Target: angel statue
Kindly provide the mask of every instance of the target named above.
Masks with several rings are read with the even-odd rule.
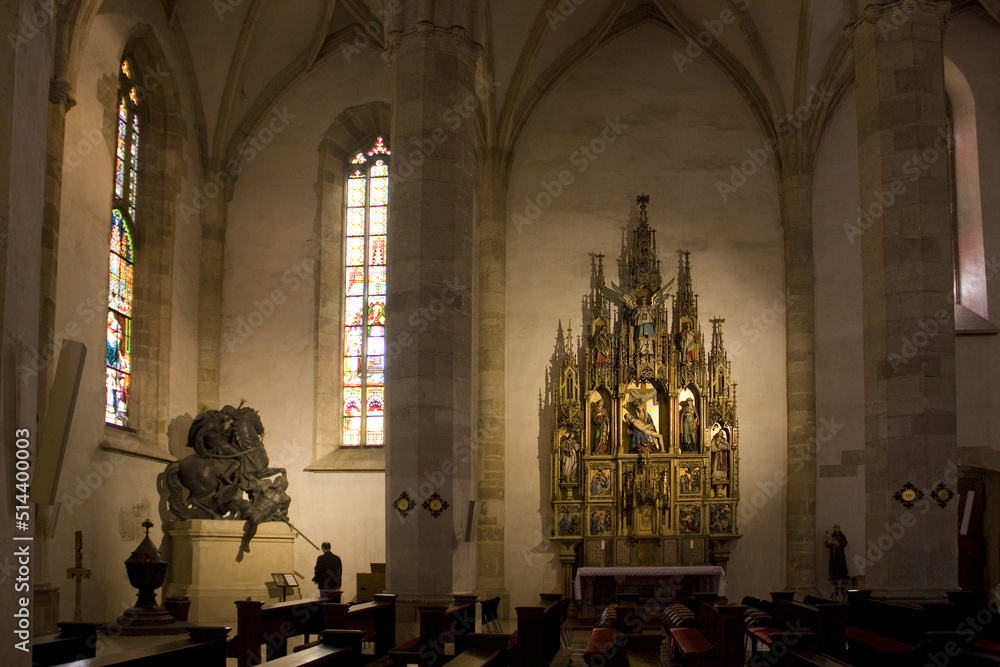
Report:
[[[670,293],[675,280],[671,280],[668,284],[651,294],[634,295],[621,289],[618,285],[612,283],[611,288],[617,294],[628,309],[633,330],[633,338],[636,351],[644,355],[653,354],[653,341],[655,337],[655,314]]]

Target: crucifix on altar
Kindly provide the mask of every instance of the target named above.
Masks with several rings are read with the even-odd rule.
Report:
[[[87,568],[83,568],[82,543],[82,531],[76,531],[75,536],[75,567],[71,568],[67,568],[67,579],[75,579],[75,603],[73,621],[76,622],[82,621],[81,594],[81,581],[90,577],[91,570]]]

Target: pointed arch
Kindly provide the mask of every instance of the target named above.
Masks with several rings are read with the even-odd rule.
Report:
[[[365,322],[354,329],[345,318],[345,304],[348,297],[347,238],[360,239],[361,234],[351,234],[346,225],[351,196],[349,182],[358,170],[359,164],[352,164],[360,152],[368,160],[367,152],[379,142],[391,147],[389,132],[392,108],[386,102],[374,101],[346,109],[336,117],[324,134],[319,146],[318,208],[315,231],[318,253],[315,338],[314,453],[315,462],[306,469],[314,471],[355,470],[382,471],[385,467],[384,450],[380,447],[356,447],[345,441],[345,420],[350,417],[365,427],[370,413],[377,417],[377,410],[370,411],[366,393],[358,398],[358,415],[345,415],[345,384],[360,385],[353,381],[364,373],[366,383],[369,366],[364,353],[372,349],[366,347],[368,303],[351,313],[363,313]],[[349,356],[364,364],[346,384],[345,347],[346,337],[356,329],[361,354]],[[359,284],[362,293],[350,297],[355,300],[367,294],[369,281],[365,279]],[[383,336],[380,340],[384,359],[389,353]],[[364,258],[370,256],[365,245]]]
[[[950,131],[941,140],[948,145],[949,174],[951,193],[954,246],[953,254],[955,274],[955,320],[957,333],[997,333],[998,329],[989,322],[986,265],[984,244],[975,102],[970,85],[958,67],[946,57],[944,63],[946,95],[949,103]]]
[[[106,114],[112,113],[121,121],[123,99],[126,111],[133,108],[137,114],[128,118],[124,147],[119,145],[123,137],[120,124],[112,140],[112,159],[111,216],[114,223],[127,231],[131,242],[131,279],[128,321],[113,314],[112,296],[114,252],[109,259],[108,356],[106,381],[105,434],[100,447],[158,460],[172,460],[167,435],[170,380],[171,326],[173,307],[173,276],[175,233],[175,201],[183,169],[182,146],[185,125],[180,115],[180,95],[163,51],[150,26],[137,23],[123,49],[121,63],[128,63],[132,77],[120,73],[119,86],[102,96]],[[120,336],[128,354],[126,389],[122,386],[121,370],[112,363],[115,336]],[[124,418],[119,417],[118,401],[124,398],[127,409]],[[119,320],[117,333],[112,318]]]

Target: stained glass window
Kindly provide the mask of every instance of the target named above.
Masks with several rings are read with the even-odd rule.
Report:
[[[367,152],[358,153],[352,162],[346,189],[345,250],[346,272],[344,321],[343,446],[381,447],[384,443],[384,408],[386,355],[385,330],[387,219],[388,201],[388,161],[390,152],[380,136]]]
[[[140,131],[139,102],[133,65],[126,57],[122,62],[119,75],[118,98],[117,141],[115,155],[114,193],[111,216],[106,358],[106,423],[122,426],[129,426],[129,396],[132,365],[132,306],[134,290],[134,266],[132,228],[135,219],[139,157],[139,135]]]

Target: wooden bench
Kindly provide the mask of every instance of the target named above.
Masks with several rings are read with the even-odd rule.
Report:
[[[310,599],[271,604],[253,600],[237,601],[237,635],[230,641],[227,651],[228,657],[236,657],[238,667],[250,667],[261,663],[262,646],[266,644],[266,659],[270,661],[287,654],[287,642],[289,638],[301,635],[319,635],[324,628],[321,605],[326,600],[322,598]]]
[[[97,633],[104,625],[97,623],[71,622],[61,622],[57,624],[60,629],[60,634],[47,637],[37,637],[32,640],[32,666],[37,667],[48,667],[73,661],[95,657],[97,644]]]
[[[937,630],[928,624],[931,618],[920,605],[875,599],[870,598],[870,591],[853,591],[848,593],[851,607],[846,632],[848,646],[846,656],[848,663],[877,664],[885,667],[918,665],[922,667],[930,654],[943,654],[948,642],[959,642],[962,636],[954,629],[947,631]]]
[[[796,651],[792,650],[784,654],[780,658],[776,657],[774,662],[772,663],[778,667],[853,667],[848,663],[823,653],[808,651]],[[752,660],[750,665],[753,666]]]
[[[396,619],[396,595],[380,593],[375,595],[372,602],[351,605],[339,603],[321,603],[323,619],[322,626],[324,630],[359,630],[363,632],[365,642],[371,644],[375,658],[385,657],[395,645]],[[303,644],[293,649],[296,653],[320,644],[324,641],[320,638],[313,642]]]
[[[97,657],[66,663],[62,667],[172,667],[185,664],[201,667],[226,667],[226,639],[230,630],[228,627],[194,626],[189,628],[189,639],[159,643]]]
[[[657,667],[661,665],[660,651],[664,638],[660,633],[624,633],[613,627],[599,628],[592,631],[583,655],[585,663],[589,667]]]
[[[467,637],[475,632],[475,613],[477,597],[473,595],[454,595],[453,604],[447,607],[438,605],[418,607],[420,632],[418,636],[389,650],[388,656],[392,665],[404,666],[410,664],[415,664],[424,667],[440,664],[450,658],[446,654],[446,645],[454,643],[456,655],[467,649]]]
[[[772,647],[775,638],[779,636],[787,649],[797,648],[817,651],[836,658],[843,658],[845,654],[845,640],[848,605],[830,603],[818,598],[811,598],[819,604],[811,604],[794,600],[794,593],[789,591],[772,592],[773,625],[761,627],[748,627],[747,633],[752,643],[751,654],[757,654],[757,641]]]
[[[696,627],[670,628],[669,633],[674,657],[679,659],[683,664],[693,667],[742,667],[745,655],[743,643],[744,621],[746,608],[742,605],[718,604],[716,593],[696,593]]]
[[[1000,665],[1000,615],[997,611],[997,600],[988,601],[984,593],[965,591],[948,592],[948,600],[955,607],[955,613],[952,619],[959,634],[958,646],[962,652],[963,659],[971,666],[991,666]]]
[[[268,660],[265,664],[271,667],[317,667],[321,666],[338,667],[359,667],[363,664],[362,651],[362,646],[365,634],[363,630],[340,630],[321,630],[321,640],[316,644],[303,650],[272,660]]]
[[[560,631],[563,621],[563,599],[561,594],[540,594],[540,606],[520,606],[515,608],[517,619],[517,628],[510,647],[510,664],[514,667],[539,667],[550,662],[554,658],[560,647]]]

